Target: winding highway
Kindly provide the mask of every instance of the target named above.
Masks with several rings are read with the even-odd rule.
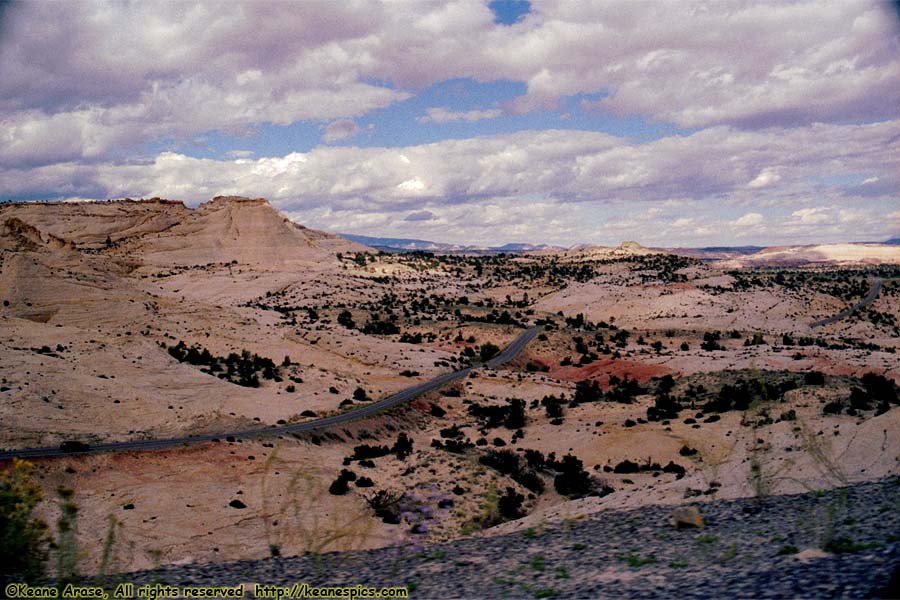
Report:
[[[810,324],[810,328],[814,328],[835,322],[845,318],[874,301],[880,292],[882,285],[882,280],[877,278],[872,281],[871,288],[866,297],[856,304],[851,307],[840,312],[830,317],[815,321]]]
[[[436,390],[451,382],[463,379],[480,366],[472,366],[440,375],[428,381],[417,384],[373,403],[339,414],[289,425],[251,429],[240,431],[162,439],[157,439],[97,444],[81,451],[67,451],[56,447],[34,448],[0,451],[0,460],[54,457],[122,451],[141,451],[166,449],[178,446],[208,442],[228,437],[241,438],[258,438],[325,429],[375,415],[401,404],[407,403],[422,395]],[[499,354],[485,363],[488,368],[496,368],[516,358],[530,341],[541,331],[542,327],[536,326],[525,331]]]

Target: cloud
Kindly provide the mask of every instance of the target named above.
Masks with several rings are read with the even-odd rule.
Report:
[[[748,183],[748,188],[761,188],[770,186],[780,181],[781,177],[777,172],[771,169],[765,169],[756,176],[753,180]]]
[[[353,120],[347,119],[342,119],[328,124],[325,129],[325,132],[322,138],[326,143],[330,143],[355,136],[361,130]]]
[[[797,210],[792,213],[791,217],[801,224],[806,225],[812,225],[832,222],[834,218],[829,207],[815,207],[813,208],[806,208]]]
[[[432,220],[436,217],[433,212],[426,210],[411,213],[406,216],[404,220],[409,222],[424,221],[428,221]]]
[[[226,156],[237,159],[246,158],[253,156],[254,152],[249,150],[242,150],[237,149],[226,152]]]
[[[764,222],[765,218],[761,213],[748,213],[733,221],[732,224],[735,228],[740,229],[754,228],[760,225]]]
[[[496,25],[492,11],[482,1],[384,3],[350,0],[343,2],[297,2],[112,3],[106,2],[16,3],[4,12],[5,28],[0,45],[0,161],[25,166],[103,159],[160,139],[187,139],[204,131],[245,132],[262,123],[328,122],[356,118],[406,99],[429,85],[455,78],[525,82],[527,91],[506,108],[518,113],[559,107],[563,99],[582,94],[603,96],[583,103],[588,109],[697,128],[720,125],[748,129],[889,120],[900,116],[900,54],[897,50],[897,23],[887,3],[798,1],[743,4],[678,2],[585,4],[578,0],[536,4],[526,18],[512,26]],[[472,121],[496,116],[495,109],[461,112],[438,108],[420,118]]]
[[[461,112],[455,111],[442,107],[433,107],[426,110],[426,115],[415,118],[418,123],[443,123],[463,121],[468,122],[474,122],[482,120],[496,118],[502,115],[501,109],[473,110]]]
[[[488,197],[513,197],[520,194],[544,194],[573,202],[612,199],[672,203],[672,199],[711,198],[721,194],[736,200],[760,199],[758,192],[745,196],[745,183],[772,163],[784,164],[780,180],[763,197],[779,202],[824,192],[816,178],[825,164],[834,175],[854,173],[864,169],[899,188],[900,157],[890,151],[890,141],[900,134],[900,120],[869,125],[818,126],[796,129],[751,132],[720,128],[638,144],[603,133],[561,130],[529,131],[399,148],[320,147],[306,152],[239,162],[200,159],[170,152],[159,154],[150,164],[108,163],[85,165],[70,163],[30,170],[34,179],[22,177],[23,169],[0,169],[0,188],[24,193],[39,190],[45,181],[103,188],[102,196],[156,194],[201,201],[209,197],[202,187],[243,187],[275,199],[298,197],[329,202],[362,201],[385,205],[434,199],[452,203]]]
[[[72,162],[35,168],[15,167],[5,163],[0,168],[0,188],[7,197],[35,196],[92,198],[158,196],[199,203],[219,194],[265,196],[276,206],[317,226],[346,231],[349,214],[382,218],[389,227],[409,226],[446,233],[444,239],[463,242],[489,236],[481,227],[489,223],[530,236],[524,241],[571,243],[595,239],[610,206],[622,206],[622,214],[610,219],[623,239],[657,237],[663,245],[672,240],[704,239],[710,244],[727,242],[735,226],[745,233],[786,241],[886,237],[897,224],[877,216],[895,210],[900,181],[900,156],[893,149],[900,132],[900,120],[866,125],[814,125],[800,128],[751,131],[721,127],[639,143],[602,133],[565,130],[527,131],[395,148],[324,146],[283,156],[217,160],[164,151],[148,162],[107,161],[84,164]],[[823,185],[820,177],[824,169],[837,181],[858,181],[857,172],[878,178],[884,193],[877,196],[853,196],[853,183]],[[870,211],[858,227],[825,222],[819,213],[840,217],[838,210],[859,210]],[[772,165],[779,165],[779,180],[766,188],[748,189],[747,184]],[[440,206],[440,220],[406,220],[408,216],[430,212]]]

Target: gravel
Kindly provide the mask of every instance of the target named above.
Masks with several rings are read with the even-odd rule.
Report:
[[[317,586],[410,586],[410,598],[526,598],[555,597],[578,598],[736,598],[817,598],[898,597],[897,571],[900,566],[900,477],[894,477],[822,492],[697,504],[707,525],[702,529],[675,529],[671,523],[672,507],[653,506],[624,511],[604,511],[579,521],[550,524],[540,529],[488,537],[472,537],[417,549],[399,548],[213,564],[174,566],[122,575],[120,579],[140,585],[159,582],[174,585],[233,585],[250,582],[289,586],[297,582]]]

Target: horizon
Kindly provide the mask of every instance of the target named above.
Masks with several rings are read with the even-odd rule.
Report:
[[[452,3],[185,3],[154,5],[17,3],[0,5],[0,128],[6,142],[0,149],[0,197],[7,201],[102,199],[128,196],[173,198],[193,207],[217,195],[263,196],[294,222],[329,232],[479,246],[506,244],[611,245],[630,239],[652,247],[771,246],[887,241],[900,235],[900,13],[892,2],[713,4],[487,2],[464,0]]]
[[[589,244],[585,242],[577,242],[568,246],[562,246],[554,244],[524,242],[516,241],[506,241],[488,246],[460,244],[456,242],[413,238],[400,238],[389,236],[354,234],[350,233],[334,232],[338,235],[355,241],[355,238],[364,238],[372,240],[387,240],[401,242],[420,242],[464,248],[481,249],[495,249],[517,245],[526,245],[536,247],[571,249],[586,246],[618,247],[628,243],[636,243],[650,249],[713,249],[720,248],[727,249],[756,248],[763,249],[779,245],[762,245],[752,244],[730,245],[688,246],[651,246],[644,244],[639,240],[622,240],[618,243],[602,244]],[[884,240],[859,240],[842,242],[836,244],[857,244],[872,245],[887,244],[900,238],[900,236],[893,236]],[[813,242],[804,244],[789,244],[786,246],[806,246],[829,245],[822,243]]]

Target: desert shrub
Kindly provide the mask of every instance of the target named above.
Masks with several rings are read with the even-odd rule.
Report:
[[[33,511],[42,499],[41,489],[33,482],[33,466],[28,462],[14,459],[12,465],[0,473],[0,564],[3,568],[0,572],[0,582],[4,587],[7,583],[19,581],[30,582],[38,581],[42,578],[47,557],[47,547],[49,540],[46,523],[34,516]]]
[[[840,414],[843,409],[843,404],[838,401],[833,401],[826,404],[823,408],[823,414]]]
[[[671,461],[662,468],[662,472],[675,474],[679,480],[685,475],[686,469],[682,466]]]
[[[752,337],[746,339],[743,346],[748,346],[765,345],[767,344],[762,333],[757,332],[752,335]]]
[[[849,400],[851,408],[858,411],[870,410],[872,408],[871,403],[871,399],[869,395],[861,389],[855,387],[851,389]]]
[[[505,493],[498,499],[498,508],[500,515],[506,519],[511,520],[520,518],[526,514],[522,507],[524,500],[524,496],[518,493],[511,487],[507,487]]]
[[[493,450],[487,452],[479,458],[479,462],[494,469],[503,474],[510,475],[518,471],[520,467],[519,457],[513,451],[507,450]]]
[[[431,447],[442,449],[455,454],[462,454],[467,450],[476,446],[467,439],[463,440],[455,439],[448,439],[445,443],[435,439],[431,441]]]
[[[874,401],[885,403],[898,403],[898,396],[894,382],[886,377],[875,373],[866,373],[861,379],[867,393]]]
[[[504,422],[504,426],[509,429],[520,429],[525,426],[525,401],[521,399],[507,399],[508,408],[508,412]]]
[[[818,371],[811,371],[804,374],[804,385],[823,385],[825,381],[824,374]]]
[[[384,445],[374,446],[363,444],[354,447],[354,452],[349,459],[354,460],[362,460],[382,457],[391,453],[391,449]]]
[[[675,385],[675,381],[672,375],[668,374],[660,378],[657,383],[657,391],[663,393],[669,393],[674,389]]]
[[[348,480],[341,474],[333,481],[329,488],[329,493],[333,495],[345,495],[349,491]]]
[[[441,429],[439,433],[442,438],[449,439],[460,439],[464,437],[464,434],[458,425],[455,424],[450,427]]]
[[[584,470],[582,461],[573,455],[567,453],[559,464],[560,473],[554,478],[554,487],[559,494],[570,497],[579,497],[587,495],[592,492],[592,483],[589,474]]]
[[[640,470],[640,466],[636,463],[626,459],[619,463],[613,468],[613,472],[619,474],[627,474],[638,473]]]
[[[708,351],[720,350],[725,349],[718,343],[721,338],[721,333],[717,331],[713,332],[704,332],[703,341],[701,345],[701,349]]]
[[[648,407],[647,412],[647,419],[650,421],[658,421],[677,418],[682,406],[677,399],[665,392],[658,394],[655,400],[654,406]]]
[[[57,538],[56,549],[57,569],[56,578],[58,583],[71,583],[78,580],[78,567],[79,553],[77,543],[77,522],[78,506],[73,500],[74,490],[59,486],[56,491],[60,501],[60,516],[57,522]]]
[[[399,328],[394,322],[374,319],[365,324],[362,330],[362,333],[376,335],[390,335],[399,333]]]
[[[410,334],[407,332],[405,332],[400,335],[399,342],[404,343],[414,344],[418,344],[422,343],[423,337],[421,333]]]
[[[563,417],[564,411],[563,406],[565,402],[564,398],[548,395],[541,400],[541,405],[545,407],[547,417],[553,419],[558,419]]]
[[[532,449],[525,449],[524,454],[527,464],[531,469],[542,470],[545,468],[545,458],[540,451]]]
[[[495,428],[502,425],[509,429],[521,429],[525,424],[525,404],[524,400],[518,399],[506,399],[507,405],[483,405],[476,403],[469,404],[468,410],[469,414],[478,419],[484,428]]]
[[[528,469],[523,469],[512,475],[514,480],[528,490],[537,494],[542,494],[545,488],[544,481],[534,470]]]
[[[390,524],[399,524],[400,520],[399,511],[399,505],[402,497],[399,493],[391,492],[384,490],[378,490],[375,494],[366,498],[366,502],[373,511],[376,517],[381,518],[383,522]]]
[[[635,397],[646,392],[646,390],[640,386],[636,380],[629,378],[627,373],[621,381],[615,376],[610,376],[610,388],[604,397],[607,401],[631,404]]]
[[[500,353],[500,348],[496,345],[490,342],[485,342],[480,348],[479,353],[479,357],[482,362],[486,362]]]
[[[405,432],[400,432],[391,450],[397,457],[398,459],[403,460],[411,454],[413,449],[413,442]]]
[[[198,345],[188,347],[182,340],[175,345],[167,348],[167,352],[178,361],[201,367],[203,372],[244,387],[260,387],[260,373],[264,379],[282,381],[279,369],[271,359],[243,350],[240,355],[233,352],[226,357],[213,356],[209,350]]]
[[[591,402],[598,402],[602,397],[602,391],[598,382],[594,380],[583,380],[576,383],[576,388],[574,397],[572,403],[574,405]]]
[[[344,310],[338,315],[337,319],[337,323],[349,329],[355,329],[355,323],[349,310]]]
[[[720,413],[732,410],[741,411],[747,410],[753,402],[772,400],[781,400],[785,392],[797,388],[797,383],[792,379],[785,380],[777,384],[753,379],[749,380],[739,379],[734,385],[728,384],[723,385],[715,398],[707,402],[703,407],[704,412],[715,412]]]
[[[540,476],[534,471],[528,468],[523,466],[518,456],[515,452],[508,450],[490,450],[479,458],[479,462],[484,465],[494,469],[502,474],[509,476],[515,481],[531,491],[539,494],[544,491],[544,483]]]

